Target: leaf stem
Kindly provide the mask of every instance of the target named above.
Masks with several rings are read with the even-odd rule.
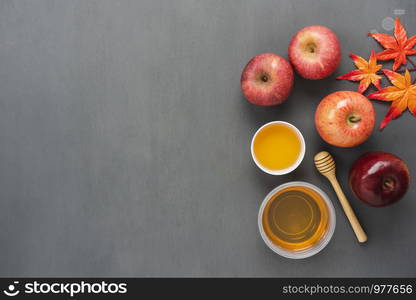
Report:
[[[397,70],[394,72],[403,73],[406,71],[406,68],[404,69]],[[412,72],[416,71],[416,67],[414,68],[407,69],[409,72]],[[377,71],[376,74],[380,75],[384,75],[385,74],[381,71]]]
[[[416,68],[416,63],[412,61],[414,60],[410,59],[410,57],[407,57],[407,60],[411,63],[414,68]]]
[[[409,58],[411,57],[407,57],[407,60],[411,63],[414,68],[416,67],[416,65],[413,61],[413,60]],[[416,78],[415,78],[412,83],[413,85],[416,81]]]

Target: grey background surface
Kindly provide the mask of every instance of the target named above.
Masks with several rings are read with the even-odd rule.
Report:
[[[415,174],[415,156],[416,120],[407,112],[382,132],[376,131],[366,143],[353,149],[339,149],[326,145],[315,132],[313,118],[315,109],[321,98],[331,92],[344,89],[356,90],[357,84],[333,79],[354,68],[347,54],[351,52],[367,57],[372,47],[381,48],[365,34],[373,29],[383,33],[382,22],[385,17],[394,17],[394,9],[405,9],[402,19],[410,34],[416,34],[416,1],[292,1],[40,1],[0,1],[0,276],[416,276],[416,192],[412,187],[405,199],[391,207],[379,209],[368,207],[354,199],[346,185],[347,172],[352,162],[364,151],[379,150],[395,153],[404,159]],[[324,189],[334,201],[337,214],[337,227],[332,241],[321,253],[309,259],[294,261],[279,257],[267,248],[259,236],[256,222],[259,205],[266,194],[277,185],[292,180],[308,181]],[[319,81],[309,81],[296,77],[295,88],[287,103],[274,108],[255,107],[242,98],[239,83],[241,70],[251,57],[262,52],[275,52],[287,58],[287,47],[291,37],[300,28],[314,24],[326,25],[336,32],[342,44],[342,63],[333,77]],[[251,136],[260,125],[273,120],[285,120],[293,123],[304,133],[308,151],[301,166],[288,176],[276,177],[262,173],[251,160],[249,146]],[[369,236],[368,244],[358,245],[328,182],[315,171],[312,161],[313,155],[322,148],[331,151],[337,160],[339,178]],[[374,101],[378,126],[388,109],[388,105]]]

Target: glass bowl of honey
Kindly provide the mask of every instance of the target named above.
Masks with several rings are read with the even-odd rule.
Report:
[[[266,197],[261,204],[258,216],[258,224],[261,236],[268,247],[276,253],[284,257],[295,259],[310,257],[323,249],[329,242],[334,232],[336,223],[336,217],[333,205],[326,193],[317,187],[307,182],[296,181],[286,183],[279,186],[272,190]]]

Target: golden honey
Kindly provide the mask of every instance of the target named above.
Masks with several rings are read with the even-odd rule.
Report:
[[[328,230],[329,222],[329,211],[324,199],[313,189],[303,186],[290,186],[279,191],[274,194],[265,206],[262,217],[262,222],[265,234],[272,243],[281,248],[292,251],[304,250],[317,244],[322,238]]]
[[[270,170],[282,170],[290,167],[295,164],[301,152],[301,147],[302,145],[299,137],[294,129],[284,124],[275,123],[266,126],[258,132],[253,142],[253,152],[258,162],[264,167]]]

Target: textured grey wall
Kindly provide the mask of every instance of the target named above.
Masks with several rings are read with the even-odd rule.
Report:
[[[369,150],[385,150],[401,156],[415,173],[415,155],[416,121],[408,112],[392,123],[381,133],[376,131],[365,144],[353,149],[336,149],[325,144],[314,131],[313,114],[321,98],[332,91],[357,88],[356,84],[329,79],[313,82],[296,77],[295,90],[287,103],[275,108],[261,108],[250,105],[241,96],[239,81],[242,68],[251,57],[262,52],[274,52],[286,56],[290,36],[305,25],[318,24],[329,26],[339,35],[343,52],[342,63],[335,76],[352,70],[353,66],[347,55],[351,51],[366,57],[372,47],[379,47],[365,34],[372,29],[383,31],[380,22],[398,8],[407,10],[402,19],[411,34],[416,34],[416,1],[305,1],[159,1],[0,1],[0,276],[350,276],[415,276],[416,248],[416,194],[413,188],[402,202],[388,208],[378,209],[368,207],[349,196],[369,236],[368,244],[358,245],[329,185],[314,169],[312,159],[315,152],[324,149],[332,151],[339,166],[339,178],[345,187],[348,167],[360,153]],[[300,261],[287,260],[272,253],[261,240],[256,225],[259,203],[274,186],[292,180],[306,180],[323,188],[334,200],[338,221],[334,237],[326,249],[313,258]],[[287,176],[273,177],[258,170],[250,158],[249,145],[251,136],[260,125],[273,119],[293,122],[304,134],[308,147],[304,162],[296,171]],[[375,102],[378,125],[388,108],[386,104]]]

